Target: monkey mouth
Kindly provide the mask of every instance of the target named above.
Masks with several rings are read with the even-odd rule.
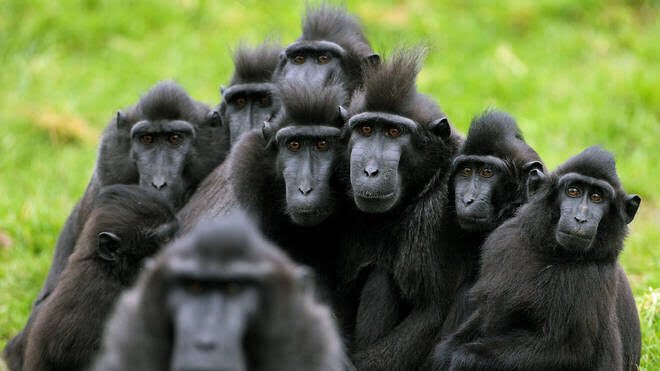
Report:
[[[309,216],[322,215],[326,213],[327,213],[327,209],[317,208],[295,208],[289,210],[289,213],[304,216]]]
[[[356,192],[356,196],[363,199],[376,200],[384,200],[389,199],[395,196],[395,192],[391,192],[387,193],[377,192],[364,191],[360,192]]]

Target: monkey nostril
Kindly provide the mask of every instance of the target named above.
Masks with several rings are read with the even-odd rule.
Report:
[[[167,183],[165,182],[152,182],[152,186],[158,190],[160,190],[165,187],[166,187]]]
[[[474,201],[474,198],[464,198],[463,201],[466,206],[467,206],[471,205]]]
[[[202,351],[211,351],[215,349],[216,348],[216,344],[214,341],[198,340],[194,343],[195,348]]]

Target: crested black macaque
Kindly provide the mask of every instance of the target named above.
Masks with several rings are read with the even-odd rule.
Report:
[[[540,157],[533,148],[526,143],[513,117],[503,111],[489,110],[473,119],[464,144],[453,163],[449,186],[447,213],[456,217],[447,218],[448,226],[445,233],[455,244],[458,254],[454,260],[455,264],[463,264],[465,268],[460,289],[450,313],[445,321],[442,332],[446,334],[453,331],[467,316],[469,309],[467,301],[467,292],[477,278],[481,245],[492,230],[514,215],[518,208],[527,201],[530,190],[527,184],[546,171]]]
[[[123,295],[107,327],[102,353],[93,369],[98,371],[125,370],[187,370],[342,371],[343,349],[329,309],[316,300],[306,269],[297,266],[273,245],[266,241],[244,218],[233,216],[200,224],[189,234],[176,241],[159,255],[143,272],[134,288]]]
[[[380,57],[373,52],[369,43],[358,20],[347,12],[344,8],[325,3],[314,7],[308,7],[302,22],[302,34],[296,41],[289,45],[281,55],[275,75],[277,79],[292,80],[309,85],[322,86],[332,80],[339,81],[343,84],[349,100],[353,91],[361,85],[363,68],[368,65],[379,63]]]
[[[344,217],[346,224],[341,228],[344,239],[339,245],[345,248],[341,270],[340,296],[347,300],[340,305],[338,312],[350,344],[351,357],[358,370],[417,370],[428,354],[450,304],[457,276],[451,258],[443,247],[440,228],[444,220],[443,209],[447,199],[447,182],[452,162],[463,140],[451,126],[446,116],[432,100],[416,91],[415,80],[421,68],[423,53],[421,49],[398,51],[381,64],[368,67],[365,72],[364,89],[356,92],[348,109],[341,111],[347,119],[348,148],[342,157],[349,174],[340,178],[350,178],[351,195],[357,208]]]
[[[51,267],[43,287],[37,297],[26,327],[30,326],[41,303],[53,290],[64,268],[91,210],[91,206],[101,187],[113,184],[136,184],[159,191],[177,208],[181,206],[195,189],[199,182],[225,158],[229,144],[222,127],[219,113],[211,110],[207,105],[194,100],[175,82],[161,82],[148,91],[137,104],[122,111],[108,124],[101,138],[95,170],[83,196],[71,212],[58,238]],[[11,370],[21,370],[25,330],[10,341],[4,351],[4,356]]]
[[[627,233],[627,226],[633,219],[641,201],[639,196],[626,194],[617,175],[613,154],[597,147],[591,147],[567,161],[547,177],[540,176],[535,180],[536,194],[511,218],[494,231],[484,243],[480,275],[470,294],[477,307],[469,318],[434,351],[435,370],[636,370],[640,355],[641,339],[638,314],[624,273],[617,261]]]
[[[45,299],[32,326],[27,330],[23,370],[85,370],[100,347],[104,322],[109,315],[122,290],[134,282],[145,258],[153,254],[174,235],[178,226],[173,209],[162,195],[155,191],[134,185],[112,185],[101,189],[79,239],[59,282],[49,297]]]
[[[285,249],[295,261],[311,266],[316,271],[321,288],[327,288],[333,280],[338,251],[330,238],[318,238],[334,228],[341,209],[344,187],[336,177],[337,158],[342,153],[341,128],[344,123],[338,107],[346,99],[343,88],[336,84],[319,88],[288,81],[281,81],[278,89],[283,105],[283,114],[277,117],[271,124],[265,125],[262,133],[254,131],[245,134],[242,141],[234,148],[231,158],[231,186],[238,203],[254,219],[264,235]]]
[[[264,121],[269,121],[280,111],[281,103],[274,91],[274,86],[272,82],[274,71],[278,65],[281,47],[271,43],[265,43],[257,47],[251,48],[241,44],[236,51],[233,58],[234,66],[234,72],[228,87],[221,88],[222,101],[218,108],[222,117],[223,125],[228,134],[231,146],[236,143],[241,134],[249,130],[262,127]]]

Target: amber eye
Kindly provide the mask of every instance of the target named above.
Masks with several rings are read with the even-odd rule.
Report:
[[[243,291],[244,287],[243,285],[236,282],[227,282],[222,286],[222,290],[225,295],[227,295],[231,296],[236,295]]]
[[[234,100],[233,105],[237,108],[243,108],[247,103],[247,99],[242,97],[241,97]]]
[[[462,176],[467,177],[471,175],[472,173],[472,169],[469,167],[464,167],[461,172]]]
[[[317,63],[320,64],[325,64],[329,63],[331,58],[327,55],[319,55],[317,58]]]
[[[172,134],[168,136],[168,142],[173,146],[179,146],[183,141],[183,136],[182,136],[178,134]]]
[[[317,149],[321,151],[327,151],[329,147],[329,146],[328,142],[325,140],[319,140],[316,144]]]
[[[302,55],[297,55],[292,59],[295,64],[303,64],[305,61],[305,57]]]
[[[359,128],[359,130],[360,134],[364,136],[369,136],[372,134],[373,130],[374,129],[370,126],[368,125],[364,125]]]
[[[152,135],[143,135],[139,137],[140,142],[143,144],[148,145],[153,143],[154,139]]]
[[[389,127],[386,133],[386,134],[388,137],[393,138],[398,138],[401,134],[400,130],[398,128],[394,127]]]
[[[268,96],[263,96],[259,101],[259,105],[262,107],[267,107],[271,105],[272,103],[271,98]]]
[[[491,169],[487,168],[482,168],[480,172],[480,176],[485,178],[489,178],[493,176],[493,172]]]
[[[185,290],[190,293],[193,294],[197,295],[202,293],[206,290],[203,284],[197,281],[191,280],[187,282],[186,282],[184,286]]]
[[[590,197],[591,201],[595,203],[599,203],[603,201],[603,197],[598,193],[592,193]]]
[[[567,188],[566,193],[569,197],[576,198],[582,195],[580,189],[574,186],[572,186]]]
[[[290,151],[295,152],[299,151],[301,147],[301,146],[300,142],[293,140],[287,143],[287,147]]]

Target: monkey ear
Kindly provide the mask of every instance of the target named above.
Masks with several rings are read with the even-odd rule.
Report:
[[[641,197],[635,194],[634,194],[627,197],[625,202],[624,219],[627,224],[631,223],[634,218],[639,207],[641,202]]]
[[[222,121],[221,116],[217,109],[213,109],[207,114],[207,118],[209,121],[210,125],[214,127],[218,127],[222,126]]]
[[[429,128],[432,133],[437,136],[443,138],[448,138],[451,133],[451,129],[447,117],[443,117],[433,121],[429,124]]]
[[[124,116],[121,113],[121,111],[117,111],[116,116],[115,122],[118,128],[126,124],[127,123]]]
[[[221,98],[224,95],[225,87],[221,85],[219,89],[220,93]]]
[[[546,177],[543,171],[543,164],[539,161],[533,161],[529,162],[523,166],[523,172],[527,174],[526,184],[527,192],[527,198],[529,198],[535,194],[541,186]]]
[[[263,139],[267,142],[271,139],[273,133],[273,129],[272,126],[269,121],[263,121],[262,132]]]
[[[339,105],[338,107],[340,115],[344,123],[348,121],[349,117],[349,114],[347,110],[343,106]]]
[[[373,67],[380,65],[381,61],[379,54],[373,53],[364,58],[364,63]]]
[[[119,247],[122,239],[115,234],[111,232],[100,232],[98,235],[98,253],[100,257],[104,260],[109,261],[117,261],[117,251]]]

